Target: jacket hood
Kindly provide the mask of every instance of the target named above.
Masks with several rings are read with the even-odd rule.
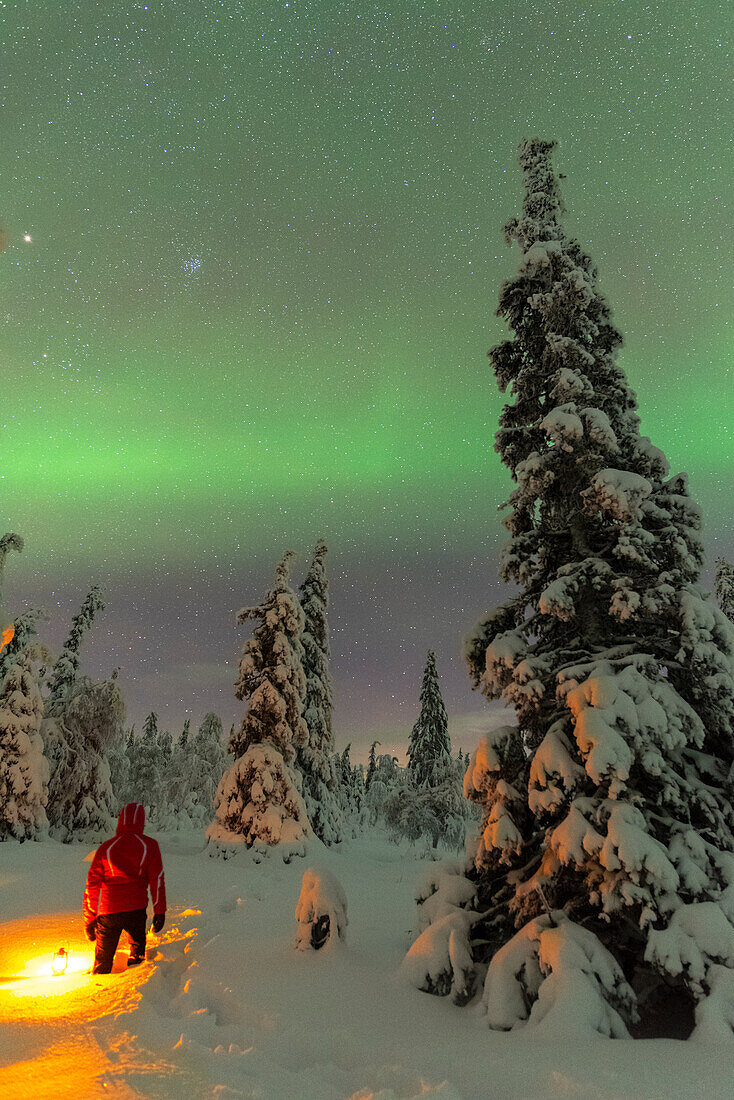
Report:
[[[117,832],[128,831],[140,834],[144,833],[145,819],[145,813],[144,806],[139,803],[132,802],[127,804],[120,813],[118,820]]]

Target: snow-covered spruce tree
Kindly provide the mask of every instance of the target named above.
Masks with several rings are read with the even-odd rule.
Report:
[[[41,646],[27,643],[14,648],[0,688],[0,842],[11,837],[20,841],[41,839],[48,831],[48,822],[45,810],[48,791],[48,763],[44,756],[40,730],[43,712],[43,703],[39,683],[38,665],[48,657]]]
[[[384,797],[381,810],[391,840],[395,842],[406,839],[414,843],[423,837],[429,839],[434,850],[440,843],[456,852],[464,847],[467,823],[472,817],[471,807],[463,797],[462,788],[463,771],[459,761],[448,755],[440,758],[432,767],[429,781],[417,783],[410,768],[406,768],[398,781]]]
[[[5,561],[11,548],[22,553],[24,543],[20,536],[11,532],[4,535],[0,540],[0,660],[5,647],[10,639],[8,635],[11,631],[12,624],[6,620],[3,610],[2,590]]]
[[[161,755],[161,766],[164,772],[167,772],[170,766],[173,752],[173,739],[170,731],[161,731],[158,732],[158,743]]]
[[[595,266],[561,226],[561,202],[550,159],[552,142],[524,141],[519,154],[525,181],[523,212],[506,229],[522,251],[520,272],[502,287],[499,310],[515,334],[490,353],[500,387],[513,395],[502,414],[495,445],[516,483],[506,524],[511,536],[502,561],[502,575],[519,590],[477,628],[466,649],[474,685],[515,708],[518,724],[493,731],[478,746],[465,778],[465,794],[480,805],[483,816],[470,870],[484,918],[471,924],[476,961],[490,961],[484,992],[490,1026],[508,1028],[527,1019],[532,1026],[556,1006],[578,1024],[619,1036],[638,1013],[652,1020],[657,996],[673,989],[678,1015],[687,997],[701,1003],[712,989],[721,1004],[734,962],[732,890],[734,813],[724,786],[732,755],[734,641],[726,618],[697,591],[701,560],[699,512],[688,496],[685,475],[667,479],[666,458],[639,433],[635,398],[615,357],[621,341],[597,284]],[[709,1010],[698,1007],[699,1024]]]
[[[377,769],[376,747],[381,743],[376,740],[371,743],[368,760],[368,766],[365,778],[365,789],[368,794]]]
[[[716,561],[716,573],[715,590],[718,603],[721,610],[733,624],[734,622],[734,568],[726,559],[721,558]]]
[[[428,651],[420,695],[421,709],[418,719],[411,732],[407,753],[409,761],[409,771],[413,781],[417,786],[432,784],[435,780],[437,770],[442,770],[450,760],[451,752],[446,711],[440,690],[434,652]]]
[[[32,639],[38,634],[36,625],[40,619],[47,619],[47,615],[39,609],[29,608],[13,619],[13,636],[0,652],[0,688],[7,672],[12,664],[16,663],[20,655],[25,648],[33,644]],[[40,679],[39,683],[43,683],[44,675],[44,668],[42,664],[38,670]],[[49,655],[44,647],[44,660],[50,659]]]
[[[46,705],[46,715],[55,717],[62,712],[65,698],[69,695],[79,668],[79,653],[83,636],[91,627],[98,612],[105,609],[100,586],[95,585],[89,591],[77,615],[73,618],[70,632],[62,651],[53,667],[49,680],[49,694]]]
[[[369,825],[374,826],[384,820],[386,802],[393,789],[402,784],[404,779],[403,770],[399,767],[397,758],[388,753],[376,757],[375,768],[368,786],[365,779],[365,819]],[[380,743],[376,741],[373,745]]]
[[[107,759],[110,772],[110,780],[114,798],[115,808],[118,812],[131,800],[130,793],[130,757],[128,749],[132,733],[132,729],[122,735],[118,741],[108,750]]]
[[[220,781],[215,800],[216,817],[206,832],[214,851],[227,856],[243,844],[259,858],[274,847],[287,862],[294,855],[305,855],[306,843],[313,835],[299,788],[300,776],[295,766],[296,748],[307,744],[308,730],[301,712],[305,685],[300,638],[304,620],[299,600],[289,584],[291,552],[287,552],[277,569],[275,583],[261,604],[239,610],[238,622],[255,621],[253,636],[243,645],[235,696],[249,705],[240,727],[230,739],[229,750],[235,759]]]
[[[112,784],[109,754],[120,748],[123,742],[124,702],[115,677],[95,683],[85,676],[77,676],[65,697],[63,727],[67,746],[72,747],[68,755],[61,758],[51,779],[48,812],[52,835],[65,842],[87,839],[90,835],[111,830],[119,806]]]
[[[300,601],[304,616],[304,625],[301,641],[303,648],[303,669],[305,678],[304,710],[303,715],[308,731],[307,743],[297,747],[296,763],[303,776],[303,796],[311,825],[317,837],[329,846],[343,839],[344,824],[337,793],[338,778],[332,759],[334,744],[331,721],[333,693],[330,671],[330,651],[328,635],[328,586],[324,563],[327,547],[322,539],[315,546],[311,565],[299,590]]]
[[[78,678],[81,642],[104,604],[99,586],[92,586],[73,621],[70,633],[49,677],[49,694],[46,699],[41,734],[50,769],[47,812],[52,834],[66,842],[109,828],[114,799],[110,786],[108,766],[104,756],[108,743],[104,736],[98,737],[93,724],[96,716],[100,717],[106,730],[117,730],[117,714],[122,704],[119,689],[110,681],[95,685],[86,677]],[[108,690],[103,683],[111,684]]]
[[[132,799],[141,803],[145,806],[148,819],[166,818],[167,808],[165,803],[163,750],[161,748],[157,714],[150,711],[144,722],[142,735],[128,747],[130,758],[130,794]]]
[[[193,773],[189,785],[189,791],[192,804],[190,815],[197,824],[209,824],[213,818],[216,793],[227,764],[227,758],[224,742],[224,735],[221,719],[214,712],[208,712],[195,736],[190,742],[191,758],[193,762]]]

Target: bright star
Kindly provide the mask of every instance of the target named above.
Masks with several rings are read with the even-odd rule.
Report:
[[[25,242],[30,243],[32,239],[30,234],[25,234],[23,238]]]

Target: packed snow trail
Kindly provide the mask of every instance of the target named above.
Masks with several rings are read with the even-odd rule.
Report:
[[[137,1095],[124,1081],[151,1067],[133,1051],[122,1064],[119,1049],[128,1047],[116,1021],[121,1014],[133,1012],[140,998],[140,990],[155,968],[149,963],[128,972],[126,968],[127,948],[121,940],[112,975],[92,975],[93,947],[86,939],[78,910],[67,913],[32,915],[0,924],[0,1095],[16,1097],[86,1097],[100,1094],[123,1097]],[[64,974],[53,974],[52,959],[60,945],[67,951],[68,960]],[[160,956],[158,937],[149,938],[149,956]],[[168,942],[175,942],[180,934],[174,922],[168,933]],[[176,1072],[174,1067],[156,1064],[156,1073]]]
[[[429,997],[398,980],[395,973],[416,931],[413,884],[426,865],[415,850],[395,847],[374,835],[287,865],[272,856],[257,867],[246,858],[221,862],[201,852],[202,836],[159,835],[172,907],[169,923],[154,948],[155,961],[131,973],[86,978],[91,994],[88,1014],[34,1014],[34,1020],[3,1017],[0,1032],[0,1094],[18,1098],[140,1096],[165,1099],[222,1097],[258,1100],[404,1100],[435,1095],[442,1100],[526,1099],[652,1100],[731,1096],[732,1050],[672,1041],[618,1041],[542,1042],[529,1035],[490,1032],[480,1005],[458,1009],[446,998]],[[54,931],[43,939],[49,966],[60,927],[41,914],[54,905],[76,921],[77,937],[84,937],[78,908],[86,874],[85,848],[49,843],[0,846],[0,886],[3,915]],[[349,921],[346,940],[316,952],[295,950],[295,911],[303,872],[313,864],[330,870],[345,888]],[[0,945],[5,946],[7,925],[0,925]]]

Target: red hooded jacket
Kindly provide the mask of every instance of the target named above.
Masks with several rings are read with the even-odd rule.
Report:
[[[142,804],[130,803],[120,812],[116,834],[113,838],[102,843],[96,852],[88,873],[83,902],[84,924],[89,924],[99,915],[147,908],[149,887],[155,914],[166,913],[165,883],[160,850],[157,842],[152,838],[144,835],[145,813]]]

